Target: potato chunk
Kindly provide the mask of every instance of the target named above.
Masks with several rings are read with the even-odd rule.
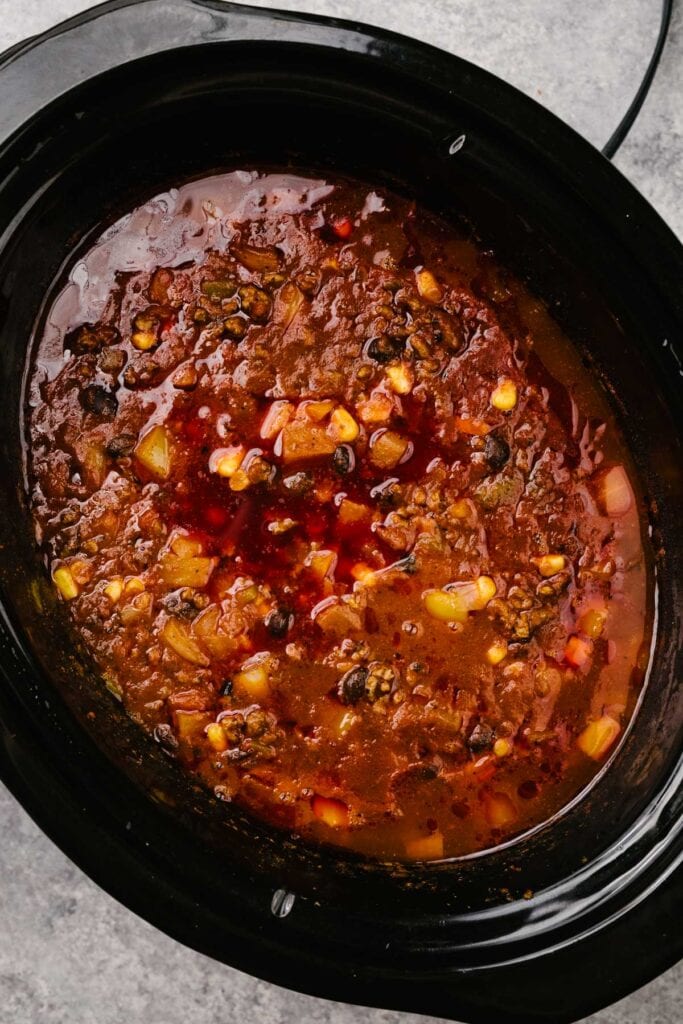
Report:
[[[409,453],[411,442],[394,431],[384,430],[373,435],[370,444],[370,460],[378,469],[387,470],[395,468]]]
[[[321,609],[315,617],[315,623],[326,633],[335,636],[344,637],[349,633],[358,631],[363,627],[359,612],[348,604],[335,601],[326,607]]]
[[[169,476],[171,468],[171,448],[168,434],[164,426],[158,425],[151,428],[138,443],[134,450],[135,457],[148,471],[158,478],[165,479]]]
[[[165,555],[160,562],[160,568],[162,579],[170,587],[189,587],[202,588],[207,585],[216,563],[215,559],[204,557],[179,557],[172,555]]]
[[[295,420],[286,425],[282,432],[282,458],[284,463],[288,463],[319,458],[332,455],[336,446],[334,440],[327,435],[325,429],[311,422]]]

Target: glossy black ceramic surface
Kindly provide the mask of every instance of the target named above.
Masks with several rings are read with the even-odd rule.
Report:
[[[681,368],[683,249],[651,208],[602,156],[549,113],[482,70],[445,53],[380,30],[202,0],[109,2],[0,58],[0,481],[3,515],[0,524],[0,774],[45,831],[104,888],[155,925],[196,949],[264,978],[314,995],[471,1021],[570,1022],[612,1001],[660,972],[681,956],[681,706],[683,582],[683,394]],[[596,786],[554,822],[503,849],[455,863],[395,868],[363,862],[338,850],[305,848],[198,791],[125,717],[74,643],[32,539],[23,493],[21,431],[22,381],[29,343],[55,277],[106,224],[154,192],[215,169],[290,164],[298,168],[344,172],[393,188],[468,226],[543,298],[608,391],[633,453],[648,501],[657,568],[657,617],[648,685],[634,726]]]

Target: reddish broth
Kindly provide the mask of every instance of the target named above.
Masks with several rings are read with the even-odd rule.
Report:
[[[606,404],[576,354],[542,306],[492,259],[447,224],[391,193],[348,181],[238,172],[198,181],[161,195],[112,226],[72,270],[50,307],[32,371],[28,444],[36,535],[79,634],[130,716],[223,800],[234,800],[276,826],[382,858],[433,859],[489,848],[552,817],[597,773],[632,715],[646,667],[648,568],[629,458]]]

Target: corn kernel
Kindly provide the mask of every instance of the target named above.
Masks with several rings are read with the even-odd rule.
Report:
[[[125,580],[123,587],[123,593],[127,596],[131,596],[142,593],[145,589],[145,583],[138,577],[130,577]]]
[[[421,297],[426,299],[431,302],[436,303],[440,302],[443,296],[443,291],[433,273],[425,268],[421,268],[415,272],[417,288]]]
[[[539,557],[535,557],[530,560],[536,565],[542,577],[549,577],[563,570],[567,564],[567,560],[565,556],[560,554],[548,554]]]
[[[610,716],[604,715],[600,719],[589,722],[577,739],[577,745],[585,754],[595,760],[601,759],[607,752],[614,742],[621,730],[620,724]]]
[[[133,334],[131,340],[134,347],[140,351],[147,351],[156,345],[158,340],[155,334],[150,331],[138,331]]]
[[[518,397],[516,384],[511,379],[503,379],[498,385],[491,394],[491,405],[500,411],[510,411],[516,406]]]
[[[240,671],[233,675],[233,682],[235,686],[247,692],[250,698],[256,701],[260,701],[266,698],[269,692],[269,686],[268,673],[266,667],[263,663],[244,666]]]
[[[251,485],[251,481],[246,471],[239,469],[230,477],[229,487],[232,491],[239,492],[247,489]]]
[[[412,372],[407,364],[403,363],[398,364],[387,367],[386,374],[392,391],[399,395],[406,395],[410,393],[414,385],[414,378]]]
[[[330,418],[329,433],[338,441],[347,443],[355,441],[359,434],[360,429],[358,424],[348,411],[342,407],[338,407],[333,412]]]
[[[446,623],[455,622],[463,623],[467,620],[468,612],[466,603],[461,595],[456,591],[448,591],[436,589],[426,591],[422,596],[425,607],[429,615],[438,620]]]
[[[251,603],[257,599],[259,595],[259,590],[256,584],[252,584],[237,591],[235,595],[235,600],[239,607],[243,607]]]
[[[410,859],[417,860],[432,860],[439,859],[443,857],[444,848],[443,835],[437,831],[428,836],[418,837],[407,841],[405,845],[406,854]]]
[[[223,729],[219,723],[211,723],[206,728],[206,734],[209,742],[213,749],[219,752],[225,751],[228,746],[227,738]]]
[[[66,567],[60,567],[53,572],[52,578],[59,591],[66,600],[71,600],[77,597],[79,593],[79,588],[70,570]]]
[[[503,758],[509,755],[512,750],[512,744],[508,739],[500,738],[495,741],[493,748],[493,751],[496,757]]]
[[[216,449],[211,455],[209,461],[209,468],[211,472],[215,473],[224,478],[231,478],[238,470],[245,456],[245,450],[242,445],[226,448]]]
[[[493,579],[489,576],[484,575],[479,577],[475,580],[479,598],[479,609],[483,608],[495,595],[497,591],[497,587]]]
[[[607,616],[606,610],[596,608],[592,608],[583,613],[579,621],[579,625],[582,631],[591,639],[595,640],[602,634]]]
[[[612,468],[605,473],[601,480],[598,495],[598,500],[607,516],[620,516],[629,511],[633,503],[633,494],[628,477],[623,467],[619,465]]]
[[[498,664],[506,657],[508,649],[507,644],[502,641],[496,641],[486,650],[486,659],[488,663],[494,666]]]
[[[104,587],[104,592],[111,602],[115,604],[118,602],[123,592],[124,587],[123,580],[119,577],[115,577]]]

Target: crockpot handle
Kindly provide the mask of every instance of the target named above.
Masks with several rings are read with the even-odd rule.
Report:
[[[623,142],[634,123],[649,91],[664,48],[671,20],[673,5],[673,0],[663,0],[659,32],[654,51],[635,97],[615,130],[602,149],[602,153],[611,160],[614,156]]]

